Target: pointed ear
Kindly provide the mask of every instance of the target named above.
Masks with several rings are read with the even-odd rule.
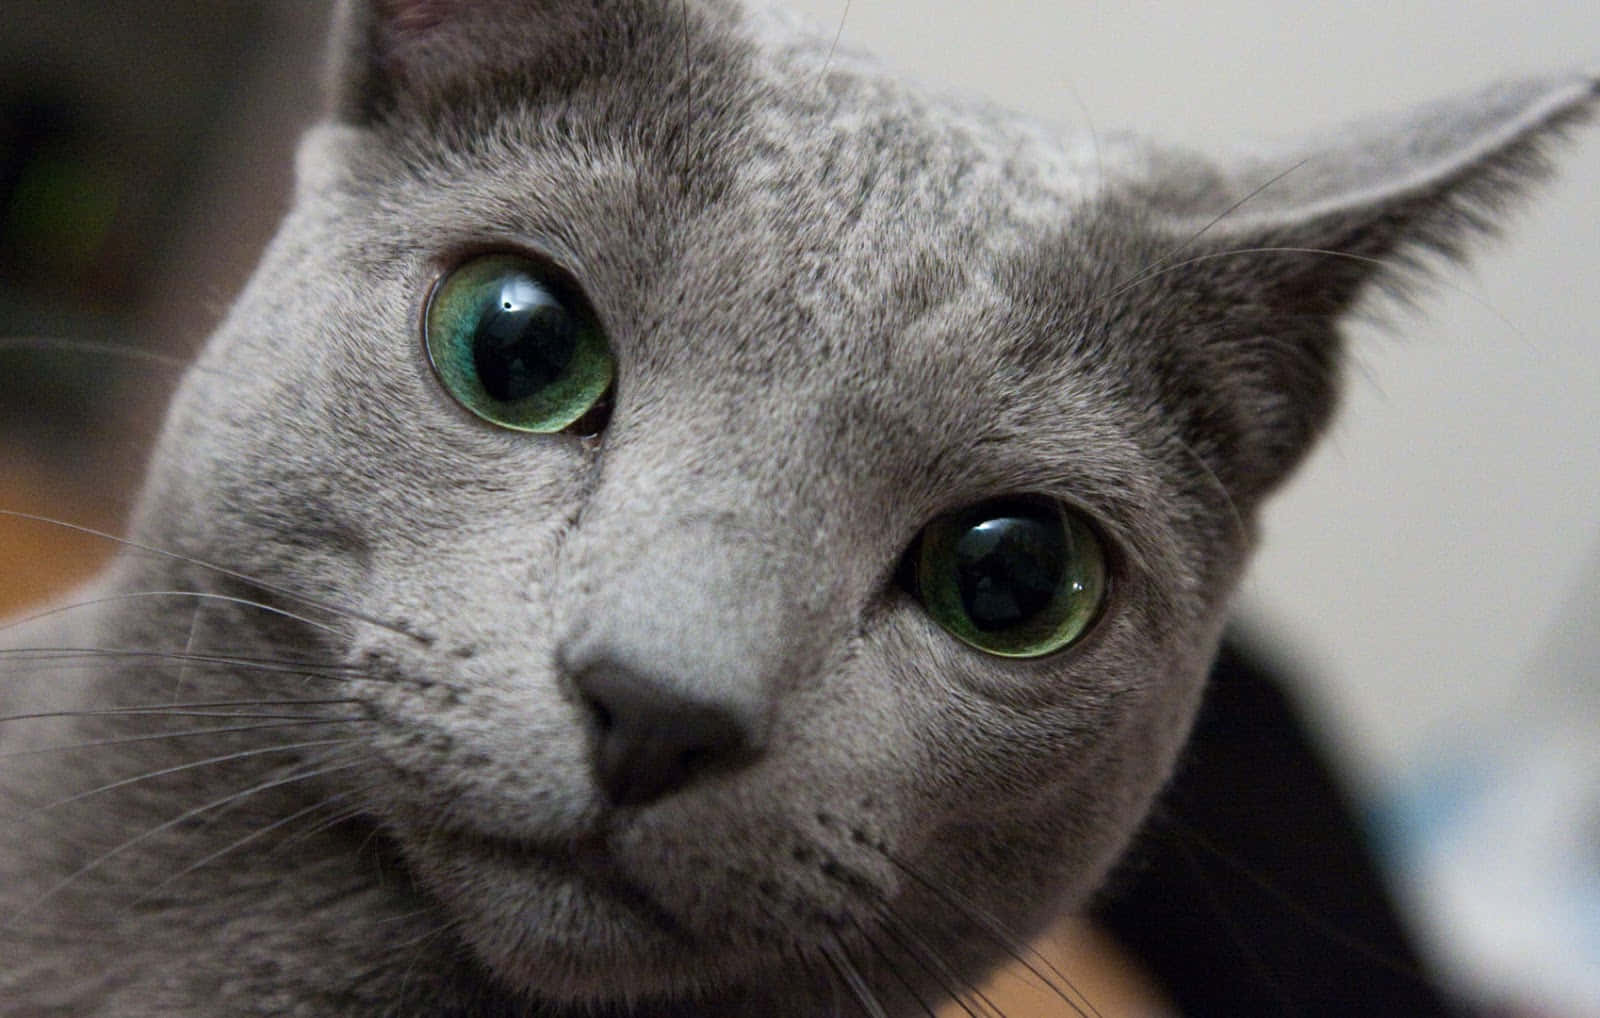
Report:
[[[1551,142],[1594,111],[1600,96],[1600,77],[1572,76],[1508,83],[1418,108],[1400,116],[1354,124],[1325,139],[1293,149],[1245,157],[1196,188],[1192,172],[1150,192],[1170,256],[1150,273],[1220,309],[1221,321],[1195,331],[1187,343],[1213,374],[1225,374],[1236,382],[1228,413],[1240,420],[1241,436],[1216,464],[1241,501],[1253,500],[1281,481],[1296,465],[1330,417],[1338,389],[1339,319],[1373,285],[1401,294],[1433,262],[1462,260],[1471,241],[1498,228],[1510,205],[1549,171],[1546,155]]]
[[[627,34],[646,5],[579,3],[568,0],[339,0],[335,16],[328,93],[332,117],[353,124],[368,124],[402,105],[423,106],[463,84],[512,75],[554,86],[603,64],[607,51],[615,49],[615,36]],[[614,30],[607,33],[605,21],[615,22]]]
[[[470,51],[451,53],[453,38],[461,35],[462,22],[483,16],[468,4],[454,0],[339,0],[335,10],[328,79],[329,109],[336,120],[358,124],[367,124],[395,105],[397,97],[419,76],[435,77],[449,68],[478,61]]]
[[[1259,186],[1261,190],[1208,232],[1208,249],[1280,246],[1339,252],[1342,256],[1285,260],[1273,280],[1298,310],[1310,305],[1333,313],[1348,308],[1370,281],[1399,289],[1404,283],[1392,270],[1413,268],[1437,255],[1456,262],[1465,258],[1468,241],[1495,232],[1512,202],[1550,172],[1546,154],[1550,142],[1592,113],[1600,94],[1600,76],[1582,76],[1514,81],[1418,107],[1397,116],[1351,124],[1331,136],[1288,151],[1243,159],[1230,173],[1234,187]]]

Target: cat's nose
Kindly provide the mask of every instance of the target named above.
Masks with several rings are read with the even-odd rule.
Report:
[[[752,704],[698,695],[671,675],[650,674],[648,670],[601,655],[572,676],[574,685],[590,717],[594,741],[595,779],[614,805],[640,805],[652,802],[713,771],[731,769],[754,757],[760,748],[762,721]]]
[[[592,770],[598,788],[615,804],[643,805],[685,788],[747,767],[764,753],[782,690],[808,672],[815,658],[815,615],[799,608],[792,581],[801,572],[771,539],[762,544],[718,520],[692,520],[659,532],[649,541],[630,541],[591,522],[572,552],[588,581],[563,602],[573,614],[557,649],[557,664],[573,702],[581,708],[589,729]]]

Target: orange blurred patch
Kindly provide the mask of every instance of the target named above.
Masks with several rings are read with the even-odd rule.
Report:
[[[1045,967],[1038,958],[1027,959],[1056,983],[1069,982],[1059,988],[1077,1006],[1077,1011],[1025,965],[1016,962],[995,974],[983,988],[983,994],[1005,1018],[1059,1018],[1070,1015],[1099,1015],[1108,1018],[1148,1018],[1177,1014],[1155,989],[1152,980],[1110,938],[1083,920],[1067,919],[1039,939],[1034,947],[1055,971]],[[938,1018],[968,1018],[970,1013],[956,1003],[941,1008]]]
[[[95,574],[109,559],[115,548],[111,542],[47,523],[8,515],[0,515],[0,617],[11,616],[26,606],[57,598]],[[64,520],[101,529],[107,528],[108,520],[84,517],[61,488],[52,485],[43,474],[17,462],[0,462],[0,509]]]

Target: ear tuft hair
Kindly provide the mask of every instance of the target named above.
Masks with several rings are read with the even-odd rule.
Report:
[[[1208,233],[1207,249],[1293,247],[1337,253],[1299,261],[1303,269],[1276,277],[1302,310],[1309,298],[1329,313],[1345,310],[1371,283],[1402,290],[1407,274],[1392,269],[1414,269],[1433,256],[1461,262],[1476,236],[1495,233],[1516,201],[1550,173],[1549,147],[1572,127],[1592,117],[1600,100],[1600,74],[1503,82],[1479,91],[1424,105],[1397,116],[1360,122],[1294,151],[1245,159],[1226,175],[1237,191],[1245,181],[1274,180]]]
[[[1550,172],[1548,149],[1569,129],[1592,116],[1600,104],[1600,75],[1578,75],[1503,83],[1391,117],[1361,122],[1301,147],[1251,155],[1221,169],[1162,169],[1171,187],[1157,181],[1147,205],[1156,211],[1170,256],[1148,274],[1159,285],[1208,294],[1201,305],[1222,310],[1222,320],[1195,331],[1190,351],[1240,383],[1228,410],[1250,440],[1218,457],[1217,473],[1235,478],[1234,495],[1242,501],[1260,497],[1288,476],[1326,424],[1336,403],[1341,343],[1337,320],[1374,286],[1404,297],[1422,270],[1440,261],[1464,261],[1473,240],[1496,231],[1515,202]]]

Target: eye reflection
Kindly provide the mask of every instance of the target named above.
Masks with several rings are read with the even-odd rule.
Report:
[[[467,410],[489,422],[512,430],[546,433],[564,431],[583,421],[603,428],[603,407],[615,376],[615,364],[602,329],[584,297],[564,274],[534,259],[511,255],[489,255],[470,260],[443,277],[430,295],[424,321],[424,342],[429,361],[443,388]]]
[[[981,503],[939,518],[923,530],[915,555],[912,588],[932,618],[954,636],[980,650],[1004,657],[1038,657],[1061,650],[1080,639],[1094,623],[1106,593],[1107,569],[1103,548],[1090,525],[1078,514],[1055,501],[1037,496],[1015,496]]]

